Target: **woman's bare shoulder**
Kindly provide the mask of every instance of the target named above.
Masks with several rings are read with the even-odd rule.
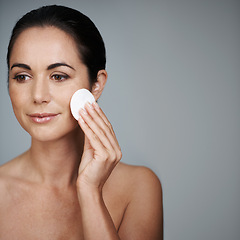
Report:
[[[146,181],[152,181],[160,183],[159,179],[155,173],[154,172],[154,171],[147,167],[143,166],[130,165],[125,163],[119,163],[117,168],[118,174],[120,174],[122,175],[128,180],[136,182],[141,181],[139,182]]]
[[[6,204],[8,200],[8,195],[9,189],[11,186],[14,179],[14,173],[13,175],[14,167],[14,160],[12,160],[0,166],[0,195],[5,197],[1,197],[0,200],[0,204],[1,206],[5,206],[5,202]]]
[[[9,186],[13,185],[14,182],[16,182],[20,174],[19,168],[20,169],[19,165],[20,159],[21,159],[23,155],[21,155],[7,162],[0,166],[0,193],[4,193],[2,192],[10,187]]]
[[[2,180],[6,178],[14,177],[15,174],[13,173],[16,173],[17,169],[18,169],[19,161],[22,157],[22,155],[21,155],[5,163],[0,166],[0,180]]]
[[[132,194],[140,194],[149,192],[149,194],[156,193],[160,194],[161,195],[162,190],[161,183],[158,177],[154,172],[154,171],[147,167],[143,166],[137,166],[131,165],[124,163],[119,163],[114,173],[116,181],[120,181],[125,189],[125,190],[129,190]]]

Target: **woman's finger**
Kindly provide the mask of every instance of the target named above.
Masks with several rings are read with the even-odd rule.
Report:
[[[99,115],[103,120],[107,126],[108,126],[115,138],[116,138],[113,128],[111,124],[108,120],[106,116],[102,110],[97,103],[98,102],[94,102],[93,105],[94,109],[96,110]]]
[[[95,133],[93,131],[86,122],[84,118],[81,115],[78,121],[84,133],[88,139],[93,149],[95,149],[95,154],[96,154],[104,158],[106,158],[107,157],[105,151],[106,153],[106,147]],[[110,147],[111,147],[110,143],[109,146]]]
[[[87,104],[86,107],[86,109],[87,111],[90,116],[91,117],[87,119],[89,125],[98,136],[99,136],[100,140],[103,140],[106,136],[109,141],[114,149],[118,151],[120,147],[119,146],[118,142],[114,133],[112,129],[111,125],[108,120],[105,119],[105,121],[103,118],[91,104]],[[104,117],[106,118],[105,114]],[[106,122],[107,120],[107,124]]]

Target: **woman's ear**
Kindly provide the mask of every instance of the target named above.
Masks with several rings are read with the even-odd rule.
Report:
[[[100,70],[97,75],[97,81],[93,84],[92,89],[92,93],[96,101],[98,100],[101,95],[106,83],[108,75],[107,74],[106,70]]]

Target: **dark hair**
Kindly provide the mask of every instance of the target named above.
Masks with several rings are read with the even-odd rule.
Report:
[[[105,46],[102,38],[98,30],[92,21],[86,16],[77,10],[62,6],[54,5],[44,6],[40,8],[33,10],[26,14],[18,21],[13,29],[8,48],[7,59],[8,69],[9,71],[9,62],[13,46],[16,40],[21,33],[25,30],[32,27],[39,27],[52,26],[56,27],[70,35],[75,41],[79,52],[79,56],[83,63],[87,66],[88,70],[89,78],[91,84],[96,81],[98,71],[106,68],[106,55]]]

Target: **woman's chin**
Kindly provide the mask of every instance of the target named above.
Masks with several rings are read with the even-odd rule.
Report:
[[[73,132],[78,131],[79,127],[77,126],[70,126],[67,128],[62,128],[58,127],[54,128],[43,127],[35,128],[30,130],[25,129],[30,135],[32,138],[33,139],[34,139],[41,142],[47,142],[58,141],[58,140],[66,138],[67,139],[69,135],[71,135]]]

